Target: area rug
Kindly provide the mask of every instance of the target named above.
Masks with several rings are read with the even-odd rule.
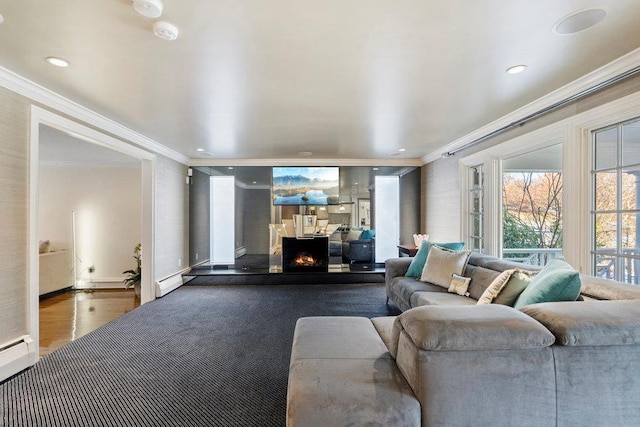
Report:
[[[396,314],[385,306],[385,286],[377,283],[344,285],[184,286],[160,299],[136,309],[45,357],[32,368],[0,384],[2,426],[285,426],[288,366],[294,326],[297,318],[307,316],[344,315],[372,317]]]

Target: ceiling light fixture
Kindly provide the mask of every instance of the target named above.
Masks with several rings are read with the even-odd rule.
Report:
[[[133,0],[132,3],[135,10],[141,15],[150,18],[159,18],[162,14],[163,8],[163,4],[161,0]]]
[[[606,16],[606,11],[602,9],[588,9],[575,12],[561,19],[553,28],[554,32],[561,35],[566,35],[578,33],[594,26],[601,22]]]
[[[398,149],[398,152],[404,152],[407,150],[405,148],[402,148]]]
[[[44,59],[50,64],[59,67],[63,67],[61,68],[67,67],[71,64],[66,60],[62,58],[56,57],[48,57]]]
[[[178,39],[178,30],[176,26],[170,23],[162,21],[158,21],[153,24],[153,31],[156,36],[164,40],[171,41]]]
[[[199,152],[203,152],[205,151],[204,148],[197,148],[196,151]]]
[[[512,66],[506,69],[506,73],[511,74],[517,74],[522,72],[526,70],[527,68],[527,66],[523,64],[518,65]]]

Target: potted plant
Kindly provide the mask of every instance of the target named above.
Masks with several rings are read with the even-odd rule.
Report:
[[[124,283],[126,289],[133,287],[135,291],[137,297],[140,297],[141,273],[141,245],[139,242],[134,249],[134,253],[133,257],[136,261],[137,265],[135,270],[127,270],[122,273],[127,275],[123,283]]]

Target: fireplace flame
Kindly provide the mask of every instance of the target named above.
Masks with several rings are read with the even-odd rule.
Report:
[[[312,266],[316,265],[316,260],[311,256],[304,254],[300,255],[294,259],[294,264],[297,266]]]

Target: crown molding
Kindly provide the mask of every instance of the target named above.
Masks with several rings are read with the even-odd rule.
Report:
[[[421,159],[410,158],[406,159],[380,159],[376,158],[360,159],[312,159],[308,158],[300,159],[272,159],[268,158],[258,159],[195,159],[191,158],[187,166],[199,167],[197,166],[292,166],[360,166],[364,167],[379,166],[414,167],[419,167],[423,164]]]
[[[9,70],[0,66],[0,86],[26,97],[47,107],[65,114],[94,127],[123,139],[153,153],[158,154],[184,164],[189,162],[189,158],[145,136],[114,121],[56,93]]]
[[[427,164],[442,157],[442,153],[453,151],[475,140],[513,123],[554,104],[615,77],[640,65],[640,47],[619,58],[536,100],[476,130],[422,157],[422,164]]]

